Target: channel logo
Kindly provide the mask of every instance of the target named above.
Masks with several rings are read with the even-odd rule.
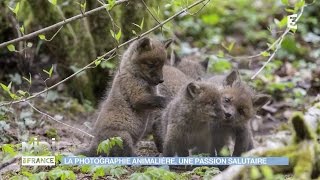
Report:
[[[30,156],[22,156],[21,161],[21,165],[24,166],[52,166],[56,165],[55,160],[55,155],[54,157],[56,146],[55,138],[52,138],[52,141],[50,145],[49,143],[44,141],[40,141],[36,138],[35,137],[32,143],[22,142],[22,152],[23,154],[27,154],[29,152],[34,152],[31,154],[37,154],[36,155]],[[45,149],[51,150],[51,152],[52,156],[45,156],[37,155],[38,154],[40,154],[40,152],[44,150]]]
[[[22,156],[22,166],[54,166],[55,164],[55,156]]]

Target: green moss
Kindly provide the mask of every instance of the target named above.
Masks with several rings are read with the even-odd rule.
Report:
[[[85,112],[85,111],[84,107],[80,104],[79,103],[75,98],[73,101],[72,99],[72,102],[69,108],[71,113],[74,114],[76,114],[80,112]]]
[[[274,179],[274,176],[272,168],[269,166],[262,166],[261,165],[260,170],[264,177],[264,179],[270,180]]]
[[[250,169],[250,179],[256,180],[254,179],[260,179],[262,175],[261,174],[259,170],[260,169],[255,166],[252,166]]]
[[[314,106],[319,109],[320,109],[320,101],[318,104],[317,102]]]
[[[294,177],[298,179],[310,179],[312,173],[315,157],[314,147],[312,144],[308,143],[304,143],[300,145],[301,149],[299,150],[297,162],[295,163],[294,172]]]
[[[316,138],[315,134],[305,122],[304,119],[304,115],[300,112],[295,112],[291,120],[294,130],[294,137],[293,139],[294,143],[298,143],[304,140],[315,140]]]
[[[277,127],[276,130],[278,131],[282,131],[291,130],[291,128],[288,123],[281,123],[283,124],[279,124],[281,125]]]
[[[58,138],[58,134],[56,129],[52,128],[48,128],[50,129],[47,129],[45,133],[48,138]]]

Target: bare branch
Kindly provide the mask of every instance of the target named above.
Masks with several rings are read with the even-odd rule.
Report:
[[[19,156],[16,156],[13,158],[7,161],[0,164],[0,170],[6,167],[7,166],[8,166],[14,163],[21,158],[21,155],[17,155]]]
[[[144,5],[149,13],[158,24],[160,24],[160,22],[158,20],[153,14],[147,5],[144,0],[141,0]]]
[[[72,126],[58,120],[57,120],[53,117],[48,114],[45,113],[41,111],[32,105],[30,102],[26,101],[25,101],[30,107],[36,111],[44,116],[45,116],[54,121],[64,125],[72,129],[74,129],[83,133],[93,138],[94,136],[78,128],[72,127]]]
[[[70,79],[78,74],[83,71],[87,69],[92,65],[98,60],[103,58],[107,56],[111,56],[117,49],[129,44],[130,43],[136,40],[149,34],[159,28],[173,19],[183,13],[187,10],[192,8],[207,0],[199,0],[185,8],[181,10],[175,14],[159,24],[147,31],[138,36],[135,37],[121,44],[117,47],[114,48],[108,52],[102,55],[76,72],[57,83],[46,89],[24,99],[14,101],[10,102],[5,102],[1,104],[0,103],[0,107],[3,106],[7,105],[14,104],[27,101],[36,97],[54,88]],[[106,61],[110,59],[109,57]]]
[[[274,44],[276,44],[276,48],[273,52],[269,58],[264,64],[251,78],[252,79],[254,79],[265,67],[273,58],[278,50],[280,49],[282,42],[285,36],[290,32],[290,28],[288,26],[287,29],[285,31],[280,37],[272,46],[274,46]],[[296,23],[302,15],[304,10],[304,7],[306,6],[303,6],[300,11],[300,12],[297,17],[295,21]],[[276,43],[277,41],[277,45]]]
[[[264,64],[251,78],[252,79],[254,79],[265,67],[273,58],[278,50],[279,50],[283,40],[285,36],[290,30],[289,28],[287,29],[286,29],[285,33],[279,38],[279,42],[277,43],[276,48],[268,59]]]
[[[7,45],[15,43],[21,41],[33,38],[34,37],[44,33],[60,27],[74,21],[85,17],[93,14],[97,12],[105,9],[105,8],[108,4],[105,5],[94,9],[93,9],[82,14],[82,13],[78,15],[72,17],[57,23],[47,27],[34,32],[12,40],[5,42],[4,42],[0,44],[0,48],[6,47]],[[127,0],[120,0],[116,1],[115,5],[118,5],[129,1]]]

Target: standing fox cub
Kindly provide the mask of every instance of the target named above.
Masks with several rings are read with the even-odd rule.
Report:
[[[109,94],[106,100],[101,105],[100,112],[94,127],[94,134],[95,136],[87,150],[77,153],[88,156],[95,156],[100,155],[104,156],[107,154],[97,154],[97,150],[98,144],[102,141],[112,137],[121,137],[123,141],[123,148],[117,147],[112,148],[109,156],[135,156],[134,147],[137,142],[143,134],[147,123],[147,116],[150,111],[159,108],[163,108],[167,105],[167,100],[165,97],[156,95],[155,86],[163,82],[163,74],[162,69],[166,59],[166,48],[170,45],[171,41],[161,42],[154,39],[147,38],[143,38],[134,42],[133,42],[125,52],[121,61],[120,67],[115,77]]]
[[[162,118],[164,138],[164,143],[163,156],[188,156],[190,150],[195,148],[196,154],[203,153],[207,153],[212,154],[210,147],[211,124],[216,120],[222,119],[224,115],[221,100],[220,93],[212,83],[194,81],[190,83],[182,89],[178,94],[168,105],[164,111]]]
[[[253,90],[247,85],[240,80],[239,76],[237,71],[233,71],[224,78],[222,77],[214,77],[208,80],[221,85],[221,93],[223,106],[225,113],[225,120],[213,124],[212,137],[213,138],[212,149],[216,151],[218,156],[224,146],[227,146],[230,138],[234,139],[235,142],[234,149],[232,156],[241,156],[242,153],[252,149],[253,147],[253,139],[252,134],[249,123],[249,120],[254,117],[256,111],[269,101],[272,98],[268,95],[260,94],[255,94]]]

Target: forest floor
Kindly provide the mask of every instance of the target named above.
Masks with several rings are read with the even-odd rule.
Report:
[[[29,133],[29,137],[36,137],[42,141],[50,142],[51,137],[55,137],[59,143],[58,152],[69,155],[77,149],[80,149],[88,147],[90,141],[90,137],[81,132],[51,120],[29,108],[32,117],[37,123],[32,127],[27,124],[25,131]],[[60,97],[49,103],[42,99],[37,99],[35,104],[37,108],[43,112],[46,112],[54,118],[72,126],[83,130],[89,133],[89,129],[85,126],[91,121],[94,121],[94,111],[88,112],[85,111],[82,106],[69,98],[62,98]],[[254,130],[254,143],[256,147],[277,145],[277,143],[287,141],[291,131],[282,131],[279,133],[275,134],[275,130],[282,126],[280,124],[287,124],[276,119],[268,112],[277,108],[269,105],[264,107],[263,116],[257,116],[257,118],[253,119],[252,127]],[[138,143],[136,151],[139,156],[145,156],[154,157],[159,156],[151,135],[143,139]],[[18,160],[0,169],[0,173],[4,177],[9,177],[21,171],[21,161]],[[21,129],[18,124],[14,123],[10,125],[15,128],[10,128],[10,144],[16,144],[21,143],[19,136]],[[132,173],[142,171],[141,169],[146,167],[126,167],[127,172],[121,179],[129,178]],[[172,171],[180,173],[184,173],[188,172],[192,174],[192,179],[202,179],[201,175],[185,169],[176,169]],[[20,119],[22,121],[21,116],[29,107],[23,103],[12,107],[16,110],[20,111]],[[77,179],[91,179],[93,174],[85,174],[77,171]],[[26,123],[26,118],[24,118],[24,123]]]

